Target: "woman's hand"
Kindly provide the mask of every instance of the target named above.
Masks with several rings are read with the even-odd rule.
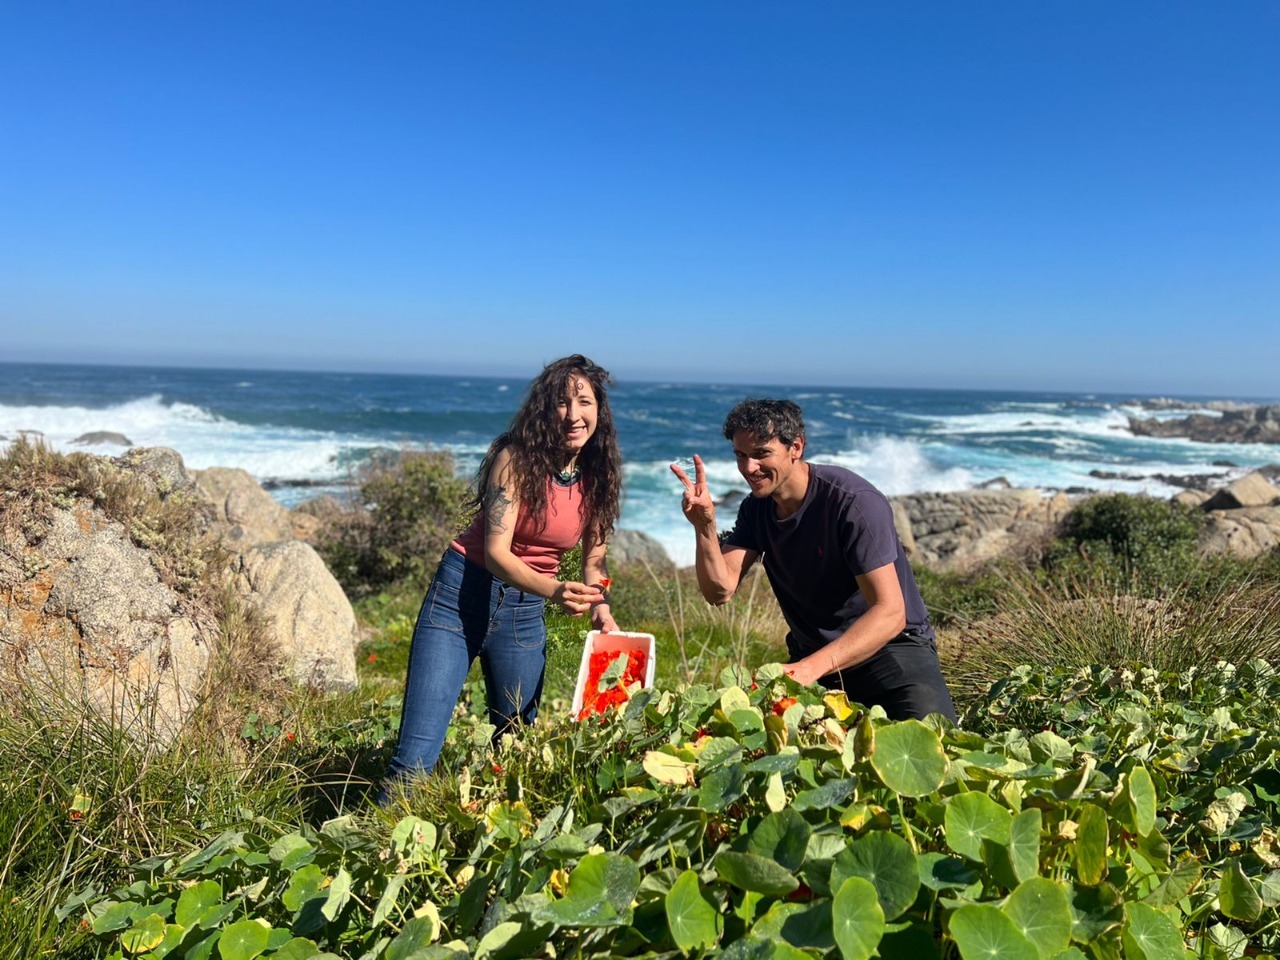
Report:
[[[600,601],[601,592],[598,586],[592,586],[576,581],[559,582],[550,599],[559,605],[569,614],[573,616],[578,616],[590,610],[592,606]]]
[[[591,611],[591,618],[594,628],[603,633],[618,632],[618,627],[611,613],[610,606],[607,601],[601,601],[593,605]]]

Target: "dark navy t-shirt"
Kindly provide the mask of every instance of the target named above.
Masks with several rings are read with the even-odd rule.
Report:
[[[796,653],[803,656],[840,637],[869,607],[854,578],[893,562],[906,606],[907,632],[932,640],[934,636],[926,609],[893,524],[892,509],[886,498],[864,478],[838,466],[809,464],[809,481],[803,502],[794,514],[779,521],[772,498],[747,497],[740,505],[737,521],[724,543],[762,553],[764,567],[790,630]]]

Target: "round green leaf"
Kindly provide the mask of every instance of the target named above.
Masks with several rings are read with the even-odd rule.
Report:
[[[224,960],[252,960],[262,954],[266,948],[271,927],[264,921],[257,919],[247,919],[230,925],[223,930],[217,945],[218,954]]]
[[[703,896],[696,871],[686,870],[679,877],[665,898],[665,910],[672,938],[678,948],[686,954],[699,949],[712,949],[718,942],[723,929],[723,918],[713,905]]]
[[[976,861],[982,861],[982,840],[987,839],[1002,845],[1007,844],[1010,838],[1012,819],[1010,812],[983,793],[970,792],[954,796],[947,802],[944,819],[944,827],[947,844],[955,851],[963,856]]]
[[[764,818],[748,839],[748,852],[772,859],[793,872],[799,870],[804,861],[811,832],[810,826],[799,813],[791,809],[783,809]]]
[[[1038,875],[1039,868],[1040,837],[1042,826],[1042,815],[1040,809],[1032,807],[1024,810],[1013,817],[1011,824],[1009,847],[1009,858],[1015,877],[1020,881],[1026,881]]]
[[[918,797],[933,793],[943,784],[948,767],[948,761],[937,733],[919,720],[912,719],[880,727],[875,734],[875,750],[870,764],[888,788],[903,796]]]
[[[1040,960],[1040,954],[1036,947],[1017,927],[1013,920],[999,908],[988,904],[970,904],[959,907],[950,917],[949,928],[964,960]]]
[[[584,856],[570,875],[566,898],[584,902],[604,900],[620,913],[630,908],[640,884],[640,871],[635,862],[625,855],[608,852]]]
[[[1261,897],[1252,883],[1244,872],[1240,859],[1232,859],[1225,867],[1219,888],[1219,900],[1222,911],[1225,915],[1234,919],[1250,922],[1257,920],[1261,913],[1263,905]]]
[[[288,910],[296,912],[307,902],[320,896],[326,877],[320,867],[314,864],[309,864],[294,872],[286,889],[282,896],[282,901]]]
[[[907,910],[915,900],[921,884],[919,869],[915,856],[906,840],[888,831],[876,830],[854,842],[837,856],[831,868],[830,888],[838,890],[846,879],[859,876],[873,884],[886,920],[893,920]]]
[[[784,902],[775,903],[769,910],[751,929],[751,936],[762,939],[785,943],[797,948],[814,948],[826,951],[834,946],[832,918],[832,902],[825,900],[812,903],[800,903]]]
[[[1144,903],[1126,903],[1124,907],[1125,919],[1122,937],[1126,960],[1182,960],[1186,952],[1181,932],[1176,921],[1171,915]]]
[[[1148,771],[1143,766],[1136,766],[1129,774],[1126,781],[1126,787],[1134,821],[1139,835],[1146,836],[1155,828],[1155,820],[1157,801],[1155,786]]]
[[[1036,877],[1021,883],[1008,897],[1002,909],[1007,913],[1021,932],[1035,945],[1045,957],[1052,957],[1066,949],[1070,942],[1072,926],[1072,917],[1069,894],[1066,886],[1046,878]]]
[[[282,868],[291,871],[309,861],[314,854],[314,849],[313,845],[296,832],[282,836],[273,843],[268,852],[271,859],[281,864]]]
[[[422,917],[409,920],[388,946],[384,954],[385,960],[406,960],[417,951],[429,945],[435,932],[435,922],[429,917]]]
[[[740,889],[778,896],[789,893],[798,887],[798,881],[792,872],[773,860],[750,853],[742,853],[726,850],[717,855],[714,862],[717,873],[725,882]]]
[[[185,927],[194,926],[206,909],[218,903],[221,899],[221,887],[215,880],[205,880],[185,889],[178,898],[174,919],[176,923]]]
[[[731,803],[739,799],[745,792],[746,775],[741,764],[733,764],[716,770],[704,778],[699,786],[698,797],[698,807],[712,813],[722,811]]]
[[[123,902],[110,902],[105,910],[92,921],[92,929],[94,933],[99,935],[123,929],[128,926],[138,905],[134,902],[127,901]]]
[[[851,877],[843,882],[833,898],[832,911],[833,934],[844,960],[868,960],[874,953],[884,933],[885,921],[876,890],[872,883],[860,877]]]
[[[272,960],[307,960],[316,956],[319,952],[318,948],[313,941],[303,938],[292,938],[271,955]]]
[[[1109,827],[1106,813],[1099,806],[1086,802],[1082,807],[1077,822],[1077,833],[1075,849],[1075,865],[1079,881],[1088,887],[1101,883],[1106,874],[1107,861],[1106,856]]]
[[[121,937],[121,944],[127,952],[134,954],[152,950],[159,945],[165,936],[165,923],[162,916],[152,913],[135,922]]]

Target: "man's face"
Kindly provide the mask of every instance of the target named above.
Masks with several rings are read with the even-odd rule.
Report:
[[[780,438],[774,438],[766,442],[761,442],[753,435],[744,431],[737,431],[733,437],[733,447],[739,472],[749,485],[752,496],[762,498],[774,495],[790,478],[803,453],[803,440],[798,438],[789,445],[784,444]]]

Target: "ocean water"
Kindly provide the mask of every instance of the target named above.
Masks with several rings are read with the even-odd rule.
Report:
[[[805,409],[809,460],[843,465],[865,476],[888,494],[966,489],[1003,476],[1013,485],[1052,490],[1112,490],[1170,496],[1180,487],[1160,477],[1211,476],[1224,480],[1280,458],[1280,446],[1200,443],[1133,436],[1128,430],[1128,415],[1174,417],[1204,409],[1190,400],[1182,410],[1145,411],[1138,396],[621,381],[609,391],[626,466],[622,527],[641,530],[657,538],[678,563],[692,562],[692,537],[679,509],[681,486],[668,469],[673,460],[702,455],[713,494],[721,498],[745,492],[720,425],[733,404],[747,396],[787,396]],[[287,506],[326,492],[341,492],[364,458],[377,448],[427,446],[451,450],[462,473],[472,474],[492,438],[506,427],[526,388],[527,379],[21,364],[0,364],[0,437],[11,440],[22,431],[38,431],[56,450],[119,454],[118,444],[76,445],[75,439],[94,430],[120,433],[137,445],[174,447],[190,467],[235,466],[245,468]],[[724,510],[721,525],[732,522],[732,510]]]

